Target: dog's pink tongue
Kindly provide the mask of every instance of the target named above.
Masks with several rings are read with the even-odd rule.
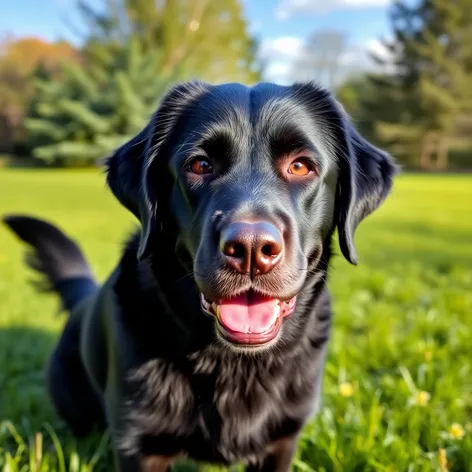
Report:
[[[240,294],[237,298],[221,301],[219,305],[219,318],[223,325],[233,331],[243,333],[262,333],[270,329],[276,321],[280,313],[280,307],[277,299],[267,298],[260,295],[252,294],[249,298],[247,294]]]

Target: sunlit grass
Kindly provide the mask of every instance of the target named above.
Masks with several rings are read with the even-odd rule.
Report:
[[[335,308],[334,329],[327,360],[322,411],[317,419],[304,429],[294,468],[301,471],[472,471],[472,176],[405,175],[398,178],[392,195],[381,209],[362,223],[356,235],[360,266],[352,267],[339,256],[335,258],[330,278]],[[75,441],[55,416],[45,394],[43,365],[64,322],[57,314],[58,301],[51,295],[38,296],[26,282],[31,275],[22,264],[23,248],[5,229],[0,230],[0,471],[71,471],[110,470],[107,438],[99,436],[85,441]],[[91,171],[33,171],[0,169],[0,213],[25,212],[54,221],[78,240],[89,258],[98,277],[103,280],[116,263],[123,241],[135,224],[134,218],[121,208],[105,187],[103,174]]]

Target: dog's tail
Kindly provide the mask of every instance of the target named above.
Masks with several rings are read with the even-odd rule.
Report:
[[[75,242],[70,239],[58,229],[49,223],[32,217],[20,215],[9,215],[4,218],[4,223],[22,240],[33,249],[26,254],[26,262],[28,266],[44,275],[46,279],[35,285],[42,291],[55,291],[60,295],[64,309],[70,311],[84,298],[96,291],[98,287],[95,281],[91,270],[83,254]]]

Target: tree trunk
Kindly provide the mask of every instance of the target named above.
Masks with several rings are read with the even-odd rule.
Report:
[[[420,157],[420,168],[427,170],[431,169],[431,141],[432,135],[428,131],[424,136],[422,142],[421,152]]]
[[[437,170],[446,170],[448,166],[448,140],[446,136],[443,136],[439,138],[436,166]]]

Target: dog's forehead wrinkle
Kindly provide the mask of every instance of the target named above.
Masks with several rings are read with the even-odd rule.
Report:
[[[261,137],[260,141],[268,148],[273,144],[273,140],[284,139],[290,139],[292,132],[297,142],[301,140],[299,144],[313,147],[320,152],[319,158],[323,158],[334,155],[330,146],[323,137],[329,134],[329,129],[325,124],[323,118],[319,117],[308,108],[302,104],[298,104],[293,97],[276,97],[268,101],[262,108],[260,112],[260,119],[257,120],[257,135]]]
[[[297,126],[303,129],[306,134],[314,139],[316,147],[324,154],[332,158],[328,161],[335,163],[335,156],[345,151],[342,144],[337,137],[336,133],[343,135],[345,131],[343,116],[333,97],[327,90],[323,89],[314,83],[308,83],[304,84],[296,84],[291,87],[288,97],[289,106],[288,110],[290,114],[298,114]],[[283,113],[278,112],[277,108],[281,107],[282,111],[287,102],[277,96],[275,99],[270,101],[268,106],[265,111],[264,118],[270,120],[271,115],[279,116]]]
[[[291,118],[291,112],[296,112],[294,104],[290,98],[285,96],[281,97],[277,96],[269,99],[264,103],[260,109],[255,111],[256,115],[256,124],[260,131],[264,126],[270,126],[274,119],[276,119],[278,123],[282,124]]]
[[[251,134],[250,127],[247,117],[238,107],[227,104],[225,109],[207,106],[200,116],[198,122],[194,125],[190,126],[189,132],[193,133],[193,139],[190,146],[201,147],[211,142],[217,145],[219,140],[237,154],[243,152],[243,148],[249,147],[249,139]],[[212,156],[217,158],[223,156]]]
[[[235,121],[224,119],[213,121],[208,123],[204,123],[203,128],[199,135],[198,144],[203,144],[208,141],[221,139],[225,141],[225,143],[238,148],[247,141],[248,134],[242,122],[240,121]]]
[[[309,135],[316,150],[319,151],[318,158],[322,166],[321,170],[322,172],[326,166],[329,169],[338,165],[336,157],[339,153],[343,153],[343,147],[338,138],[334,135],[332,130],[322,117],[314,116],[312,122],[300,122],[300,126],[308,136]]]

